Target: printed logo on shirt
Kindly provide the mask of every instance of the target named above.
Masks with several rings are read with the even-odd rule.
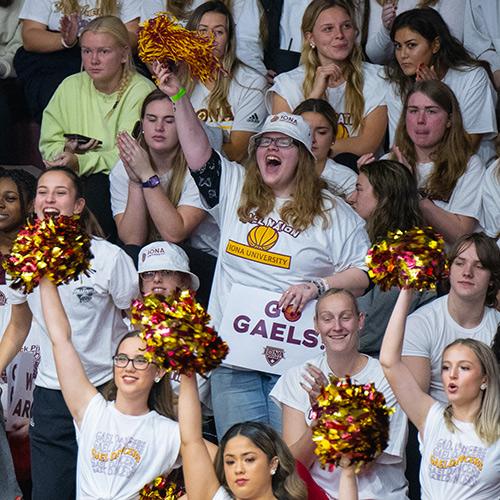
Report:
[[[352,119],[350,113],[338,113],[338,123],[337,130],[336,139],[343,139],[350,137],[348,126],[352,126]]]
[[[202,109],[197,109],[196,114],[201,121],[206,122],[218,123],[221,128],[225,128],[229,122],[232,125],[234,118],[233,114],[230,111],[227,115],[217,118],[209,115],[208,109]]]
[[[117,476],[129,478],[133,475],[139,464],[146,446],[146,442],[141,440],[130,437],[122,437],[117,434],[113,434],[105,432],[97,432],[95,438],[94,445],[91,450],[91,463],[92,471],[96,474],[104,474],[107,476]]]
[[[5,306],[7,303],[7,298],[5,294],[1,291],[0,292],[0,306]]]
[[[103,15],[100,8],[96,7],[92,7],[88,5],[83,5],[79,7],[79,12],[76,12],[82,17],[88,17],[92,18],[99,17]],[[61,0],[54,3],[54,10],[57,12],[63,12],[63,6],[64,2]]]
[[[444,439],[440,439],[435,446],[430,457],[429,470],[431,479],[448,483],[460,484],[468,486],[474,486],[477,482],[484,465],[484,460],[486,455],[487,449],[482,447],[472,446],[466,446],[459,443],[454,443],[450,440]]]
[[[85,286],[81,286],[76,289],[75,289],[73,293],[78,297],[79,301],[82,305],[84,303],[88,303],[92,300],[94,293],[95,295],[95,290],[91,287]]]
[[[226,252],[232,255],[248,260],[279,268],[290,269],[291,260],[291,256],[269,251],[278,243],[280,233],[284,233],[295,238],[301,233],[280,219],[277,221],[269,217],[265,221],[254,216],[251,223],[256,225],[247,233],[247,244],[229,240],[226,248]]]
[[[278,348],[271,346],[267,346],[264,348],[263,355],[264,355],[266,360],[270,366],[274,366],[275,365],[285,357],[285,350],[280,348]]]
[[[253,113],[250,117],[248,117],[247,121],[251,123],[259,123],[260,121],[259,117],[258,117],[257,113]]]

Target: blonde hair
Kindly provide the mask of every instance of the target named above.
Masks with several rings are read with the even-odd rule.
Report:
[[[487,379],[487,387],[482,393],[482,397],[480,409],[474,419],[474,424],[475,430],[481,440],[488,445],[492,445],[500,439],[500,371],[498,363],[492,349],[482,342],[474,339],[465,338],[463,339],[458,339],[451,343],[444,349],[443,354],[449,349],[457,345],[462,345],[468,347],[476,356],[480,362],[482,373]],[[453,415],[452,405],[448,405],[444,411],[444,419],[447,427],[450,432],[455,432],[457,429],[452,419]]]
[[[402,154],[408,161],[415,173],[417,165],[416,148],[408,133],[406,125],[406,118],[409,100],[415,93],[420,92],[433,101],[449,115],[449,125],[446,129],[443,137],[432,154],[433,167],[430,175],[426,183],[425,190],[428,196],[432,199],[445,201],[449,200],[459,179],[466,171],[468,162],[473,152],[473,148],[467,133],[464,128],[459,104],[454,94],[448,86],[439,80],[417,81],[407,94],[395,134],[395,143],[400,149]],[[397,160],[393,153],[391,159]]]
[[[185,181],[186,175],[189,175],[187,162],[179,143],[178,142],[171,168],[172,175],[167,185],[161,184],[161,188],[174,207],[176,207],[180,199]],[[141,121],[144,120],[146,112],[147,106],[151,103],[156,101],[163,100],[170,102],[168,96],[158,89],[154,89],[151,93],[147,95],[143,102],[140,115]],[[148,214],[148,242],[150,242],[162,239],[153,222]],[[143,134],[141,134],[138,142],[147,152],[154,170],[156,171],[153,161],[150,154],[149,147],[144,138]]]
[[[113,37],[118,46],[126,49],[126,60],[123,64],[122,73],[119,86],[117,90],[118,92],[117,99],[113,107],[110,111],[107,116],[112,113],[120,101],[128,87],[129,83],[136,71],[133,63],[132,52],[129,37],[129,33],[125,25],[118,17],[111,15],[106,15],[94,19],[86,25],[81,34],[80,40],[86,32],[107,34]]]
[[[297,230],[304,230],[311,226],[318,215],[322,218],[324,228],[328,227],[331,221],[325,208],[326,199],[328,195],[326,191],[326,182],[317,175],[315,168],[315,161],[304,146],[299,143],[298,161],[295,176],[295,189],[291,199],[282,206],[279,213],[282,220]],[[239,219],[243,222],[250,222],[256,218],[262,219],[272,212],[276,202],[276,198],[271,188],[264,183],[256,160],[255,147],[251,146],[238,212]],[[329,197],[333,205],[334,197]]]
[[[208,97],[207,108],[208,113],[207,120],[219,121],[232,116],[232,110],[228,100],[230,86],[236,70],[241,63],[236,56],[236,48],[235,25],[231,12],[224,2],[220,1],[209,1],[202,4],[193,11],[187,23],[186,27],[191,30],[197,30],[202,18],[206,13],[213,12],[223,14],[226,18],[227,42],[226,49],[221,61],[223,70],[218,72],[215,79],[215,84]],[[191,94],[196,84],[196,83],[191,77],[185,84],[188,93]]]
[[[303,18],[301,27],[304,40],[300,62],[305,66],[305,76],[303,84],[303,90],[304,98],[307,99],[312,90],[315,78],[317,68],[320,64],[317,50],[312,48],[306,38],[306,33],[311,33],[320,14],[324,11],[331,8],[336,7],[342,8],[349,16],[355,29],[357,29],[354,13],[350,4],[344,0],[313,0],[306,9]],[[351,114],[353,130],[357,130],[362,123],[365,103],[363,94],[364,80],[362,69],[363,58],[361,48],[355,43],[350,57],[346,60],[343,69],[343,75],[346,81],[346,89],[345,93],[346,111]]]
[[[56,10],[60,11],[65,15],[69,15],[74,13],[81,14],[82,8],[78,0],[59,0],[56,4]],[[116,0],[97,0],[95,10],[98,11],[100,16],[109,15],[116,15],[118,12],[118,5]]]
[[[179,19],[188,19],[193,12],[189,10],[193,3],[193,0],[166,0],[165,5],[166,10],[171,13]],[[221,0],[222,4],[223,2],[230,10],[232,7],[232,0]]]

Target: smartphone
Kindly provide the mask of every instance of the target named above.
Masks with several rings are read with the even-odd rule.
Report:
[[[142,127],[141,122],[140,120],[137,120],[133,128],[131,135],[134,139],[138,140],[140,136],[142,131]]]
[[[79,134],[73,134],[67,133],[69,134],[64,134],[64,137],[70,140],[75,140],[80,144],[84,144],[92,140],[92,138]],[[102,146],[102,141],[98,140],[98,144]]]

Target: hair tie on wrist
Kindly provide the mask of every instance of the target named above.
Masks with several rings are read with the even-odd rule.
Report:
[[[181,99],[186,93],[186,89],[182,87],[180,87],[178,91],[175,95],[171,96],[170,95],[170,100],[174,103],[175,103]]]
[[[74,39],[76,40],[70,45],[67,44],[62,36],[61,37],[61,44],[64,48],[68,49],[72,48],[76,45],[78,41],[78,37]]]

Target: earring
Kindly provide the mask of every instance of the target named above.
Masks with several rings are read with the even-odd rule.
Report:
[[[314,43],[312,42],[310,42],[310,46],[312,50],[313,48],[313,51],[316,47]]]
[[[485,383],[481,384],[480,388],[482,391],[486,390],[487,386],[487,385],[488,384]]]
[[[275,475],[276,471],[276,469],[272,469],[270,473],[272,474],[270,475]]]
[[[156,376],[154,379],[154,382],[157,383],[161,380],[161,377],[160,376]]]

